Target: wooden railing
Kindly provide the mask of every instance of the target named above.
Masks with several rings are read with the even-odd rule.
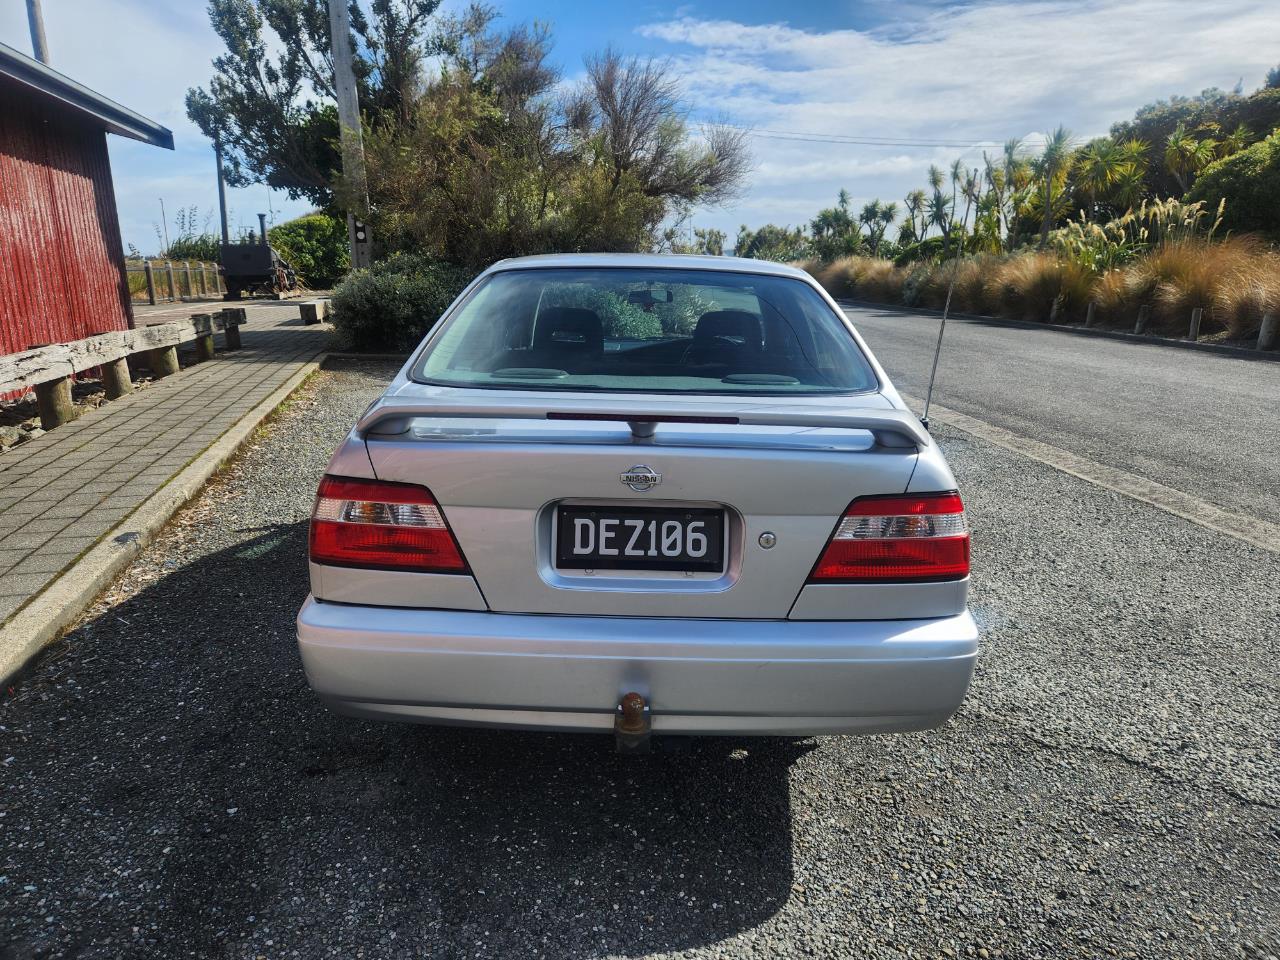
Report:
[[[187,319],[153,324],[122,331],[114,331],[71,342],[42,345],[14,354],[0,356],[0,395],[34,388],[42,429],[49,430],[76,417],[71,392],[71,379],[75,374],[100,367],[107,399],[117,399],[131,392],[133,388],[128,359],[137,354],[146,354],[146,365],[156,379],[178,371],[177,345],[194,341],[197,361],[212,359],[215,354],[214,333],[225,332],[226,349],[235,350],[241,346],[240,326],[245,323],[245,308],[228,308],[213,314],[197,314]]]
[[[226,290],[217,264],[203,261],[180,261],[143,259],[125,261],[126,272],[131,299],[137,302],[145,302],[154,305],[159,302],[217,298],[225,294]]]

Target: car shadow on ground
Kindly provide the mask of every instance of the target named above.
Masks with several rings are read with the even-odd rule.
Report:
[[[59,907],[12,901],[5,911],[13,956],[97,954],[106,944],[132,945],[128,954],[318,956],[349,945],[373,956],[630,956],[715,943],[759,925],[783,906],[792,885],[789,767],[810,745],[796,740],[658,740],[649,757],[618,757],[608,737],[381,724],[333,715],[307,688],[293,637],[293,617],[305,594],[305,522],[258,531],[250,540],[174,568],[74,632],[22,680],[3,712],[5,754],[20,758],[9,770],[23,787],[6,821],[23,846],[4,846],[4,869],[14,890],[36,883]]]

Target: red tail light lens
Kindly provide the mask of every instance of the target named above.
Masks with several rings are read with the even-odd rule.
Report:
[[[810,576],[810,582],[920,582],[962,579],[970,572],[970,538],[962,502],[958,494],[952,493],[860,498],[850,505]]]
[[[335,566],[437,573],[465,573],[468,569],[457,543],[431,493],[424,487],[410,484],[325,476],[320,483],[310,525],[310,557],[313,562]]]

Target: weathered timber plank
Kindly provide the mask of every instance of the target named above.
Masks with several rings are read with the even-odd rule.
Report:
[[[26,389],[35,385],[110,363],[135,353],[184,343],[209,334],[213,323],[208,319],[198,320],[190,318],[102,334],[76,341],[49,345],[7,355],[0,355],[0,393]]]

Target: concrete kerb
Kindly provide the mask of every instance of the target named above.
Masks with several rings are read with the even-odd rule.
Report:
[[[948,317],[998,326],[1026,329],[1044,330],[1073,335],[1159,345],[1255,360],[1280,363],[1280,352],[1270,351],[1212,343],[1204,343],[1146,334],[1137,334],[1094,328],[1016,320],[952,311]],[[836,301],[842,306],[864,309],[877,309],[910,314],[924,314],[940,318],[943,311],[921,307],[912,307],[841,298]]]
[[[84,553],[53,582],[17,610],[0,628],[0,682],[6,683],[18,675],[33,658],[71,626],[179,510],[198,494],[209,479],[230,459],[258,428],[311,374],[319,370],[325,358],[323,354],[302,367],[186,465],[175,477],[162,486]]]

